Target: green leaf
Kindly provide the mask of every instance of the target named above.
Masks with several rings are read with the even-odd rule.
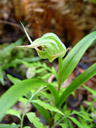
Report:
[[[62,123],[60,123],[60,126],[63,128],[68,128],[68,124]]]
[[[71,119],[79,128],[83,128],[82,124],[76,119],[73,117],[69,117],[69,119]]]
[[[82,112],[80,112],[73,110],[73,113],[72,111],[71,115],[75,114],[81,117],[85,120],[89,121],[93,121],[87,113],[86,111],[86,114],[81,111]]]
[[[59,99],[59,94],[55,87],[49,84],[48,86],[47,84],[47,86],[51,92],[54,97],[56,105]]]
[[[9,90],[0,97],[0,110],[2,110],[0,113],[0,121],[2,119],[7,110],[11,107],[13,106],[11,105],[14,105],[19,98],[24,95],[29,91],[32,89],[33,89],[42,85],[44,85],[42,86],[49,84],[47,83],[46,83],[38,79],[30,79],[22,81],[17,84],[16,84],[10,88],[9,89]]]
[[[20,111],[15,110],[13,109],[9,109],[6,114],[12,115],[18,117],[20,119],[21,119],[20,115]]]
[[[0,128],[19,128],[20,126],[21,125],[11,124],[13,125],[5,124],[0,124]]]
[[[12,76],[8,74],[7,75],[8,79],[14,84],[16,84],[20,82],[21,80]]]
[[[83,126],[85,128],[94,128],[94,126],[89,125],[94,123],[90,122],[90,123],[79,117],[79,121]]]
[[[22,39],[17,40],[19,41],[15,41],[17,42],[10,45],[3,50],[0,55],[0,60],[1,62],[3,58],[6,54],[8,52],[17,46],[21,45],[23,41],[22,40]]]
[[[67,125],[68,123],[68,128],[74,128],[74,127],[71,121],[67,119],[66,120]]]
[[[50,73],[46,73],[45,75],[41,77],[43,80],[47,80],[52,74]]]
[[[37,117],[36,117],[35,113],[31,112],[30,112],[26,114],[30,122],[34,124],[35,128],[45,128],[45,126],[41,123],[39,118]]]
[[[84,85],[83,87],[86,89],[95,96],[96,94],[96,90],[94,90]]]
[[[40,97],[41,95],[41,99],[45,99],[47,98],[49,101],[53,103],[53,99],[52,95],[43,91],[42,90],[39,94]],[[43,97],[44,98],[42,98],[42,97]]]
[[[30,126],[26,126],[23,128],[32,128]]]
[[[38,104],[37,103],[33,103],[33,104],[40,113],[44,118],[49,125],[51,121],[51,118],[49,113],[48,110],[44,109],[44,107],[42,107]]]
[[[90,67],[84,72],[75,79],[66,89],[62,94],[59,99],[58,105],[56,106],[61,106],[62,104],[71,93],[75,90],[82,84],[89,79],[95,75],[96,75],[96,63],[94,64]]]
[[[3,86],[4,84],[4,80],[2,68],[0,66],[0,81],[2,84]]]
[[[17,99],[25,105],[28,103],[28,99],[21,97],[22,98]]]
[[[64,115],[60,110],[56,108],[56,107],[44,102],[45,101],[37,100],[32,100],[32,103],[38,104],[39,105],[44,108],[44,109],[49,110],[52,112],[54,112],[58,113],[62,115]]]
[[[21,23],[27,37],[31,44],[27,46],[20,46],[22,47],[35,48],[35,49],[40,57],[44,59],[47,59],[51,62],[55,59],[59,57],[63,57],[64,56],[66,52],[66,48],[65,46],[61,41],[55,34],[51,33],[44,34],[41,38],[39,38],[32,42],[32,41],[27,32],[22,23]]]
[[[85,52],[90,46],[90,44],[91,46],[93,42],[96,38],[96,31],[94,32],[93,32],[88,35],[81,40],[80,39],[79,44],[78,42],[74,48],[72,48],[72,49],[69,53],[65,58],[63,62],[63,65],[61,78],[61,82],[65,81],[67,79],[74,69]]]

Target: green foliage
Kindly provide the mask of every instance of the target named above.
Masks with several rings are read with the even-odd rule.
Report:
[[[32,103],[35,104],[33,103],[37,104],[47,110],[48,110],[58,113],[62,115],[64,115],[61,111],[56,108],[56,107],[44,102],[45,101],[37,100],[33,100]]]
[[[76,45],[69,53],[65,58],[63,62],[61,76],[61,80],[62,82],[66,80],[72,72],[78,63],[85,52],[92,44],[93,42],[96,38],[96,32],[93,32],[91,33],[78,42]]]
[[[26,114],[30,122],[34,124],[35,128],[45,128],[45,126],[41,123],[39,118],[37,117],[36,117],[35,113],[30,112]]]
[[[48,110],[44,109],[44,107],[39,106],[41,105],[35,104],[34,105],[36,108],[41,114],[49,125],[51,121],[51,117]]]
[[[0,128],[19,128],[20,126],[21,125],[13,124],[12,125],[6,124],[0,124]]]
[[[95,128],[96,124],[94,119],[92,117],[90,112],[89,114],[89,112],[85,110],[83,106],[80,106],[80,110],[81,108],[80,112],[76,112],[76,111],[74,112],[78,115],[78,119],[81,124],[86,128]],[[83,118],[82,116],[83,114]],[[94,120],[94,124],[93,122]],[[91,105],[91,107],[92,107],[92,106]]]
[[[88,2],[91,3],[96,4],[96,0],[84,0],[84,2]]]
[[[48,33],[44,35],[40,38],[39,38],[32,42],[32,41],[29,36],[25,28],[24,27],[22,23],[22,25],[23,27],[26,35],[28,38],[31,44],[32,45],[25,46],[23,47],[35,48],[35,49],[40,57],[44,59],[47,59],[51,62],[55,59],[59,57],[63,57],[64,56],[66,52],[66,48],[59,38],[54,34],[52,33]]]
[[[79,86],[92,77],[96,74],[96,69],[95,71],[96,67],[96,64],[93,64],[93,65],[80,75],[74,80],[62,94],[60,97],[59,101],[58,106],[62,105],[62,104],[71,93],[79,87]]]
[[[92,0],[93,3],[96,4],[96,0]]]
[[[10,51],[17,46],[21,45],[22,43],[22,39],[19,40],[15,43],[12,44],[5,48],[0,54],[0,81],[2,84],[3,86],[4,84],[3,71],[4,64],[4,60],[3,60],[6,54]],[[7,64],[8,64],[8,63],[7,62]]]
[[[94,90],[84,85],[83,87],[89,91],[89,92],[93,94],[94,98],[96,97],[96,90]]]
[[[84,85],[84,88],[88,90],[93,96],[93,100],[91,101],[85,101],[85,104],[89,105],[88,106],[87,113],[91,111],[91,115],[90,113],[91,118],[95,121],[96,119],[96,109],[94,104],[96,103],[96,90],[94,90]],[[96,123],[93,124],[96,125]]]
[[[4,81],[2,68],[0,66],[0,81],[2,84],[3,85],[4,85]]]
[[[12,115],[18,117],[20,120],[21,116],[20,118],[20,112],[16,110],[12,109],[9,109],[6,114]]]
[[[7,53],[17,46],[21,45],[22,43],[22,39],[18,40],[17,42],[10,45],[3,50],[0,55],[0,61],[2,61],[2,60],[6,54]]]
[[[36,88],[37,87],[45,84],[46,83],[38,79],[28,79],[30,80],[25,80],[20,82],[9,89],[0,99],[0,108],[2,111],[0,113],[0,121],[2,119],[6,111],[14,104],[15,104],[18,99],[32,89]]]
[[[79,128],[83,128],[83,126],[77,119],[73,117],[69,117]]]
[[[31,71],[35,73],[35,78],[30,79],[21,81],[9,75],[8,74],[8,78],[15,84],[2,96],[1,95],[0,102],[0,110],[3,109],[0,113],[0,121],[8,110],[8,109],[14,105],[18,100],[24,103],[25,107],[25,110],[23,115],[21,119],[21,128],[23,128],[24,115],[25,116],[26,114],[30,122],[34,124],[35,127],[46,127],[39,121],[38,117],[36,117],[35,113],[26,113],[26,109],[28,105],[28,103],[32,103],[37,109],[45,119],[49,126],[49,127],[54,128],[58,125],[62,127],[73,127],[73,123],[74,123],[80,128],[82,128],[84,123],[82,120],[85,120],[86,124],[89,122],[92,123],[93,119],[89,118],[91,117],[82,110],[81,112],[74,111],[72,112],[68,110],[67,109],[67,105],[64,106],[63,105],[63,104],[66,100],[70,94],[86,81],[95,75],[96,75],[96,63],[95,63],[91,66],[84,72],[77,77],[66,89],[63,89],[62,84],[69,76],[72,72],[76,66],[87,49],[91,46],[93,42],[96,38],[96,32],[93,32],[82,39],[82,40],[67,54],[63,61],[64,54],[65,56],[66,49],[65,47],[60,40],[55,34],[50,33],[46,34],[40,38],[32,42],[28,34],[24,28],[26,34],[28,38],[31,43],[31,45],[27,46],[22,46],[20,47],[35,48],[41,58],[48,59],[51,63],[54,59],[58,58],[59,62],[59,68],[57,72],[56,72],[54,67],[50,68],[45,64],[37,63],[31,63],[27,61],[18,59],[14,61],[15,64],[15,62],[19,64],[21,63],[25,65],[29,68],[33,68],[34,66],[34,70]],[[46,79],[51,75],[54,75],[56,81],[51,83],[48,83]],[[16,113],[11,110],[12,111],[8,113],[16,116]],[[73,117],[73,115],[77,115],[78,117],[77,119]],[[44,76],[47,72],[47,76],[45,80]],[[43,73],[42,77],[40,74],[43,72]],[[46,70],[46,71],[44,75],[44,70]],[[25,98],[21,97],[25,95]],[[62,110],[61,106],[63,106]],[[17,116],[18,118],[18,113]]]
[[[27,62],[35,62],[40,60],[40,57],[34,57],[34,51],[31,49],[27,50],[29,49],[22,48],[21,50],[16,47],[20,45],[23,43],[23,39],[22,38],[17,41],[9,45],[4,45],[6,44],[2,45],[4,46],[0,45],[0,81],[3,86],[4,84],[4,80],[3,73],[5,69],[6,71],[6,69],[11,67],[16,68],[18,67],[19,69],[19,65],[23,64],[18,60],[21,60],[22,58],[22,61]],[[19,73],[23,74],[23,70]],[[7,48],[4,48],[5,47]],[[20,69],[19,70],[20,72]]]
[[[8,74],[7,76],[10,81],[14,84],[19,83],[21,80],[18,79],[13,77],[12,76]]]
[[[26,126],[23,128],[30,128],[32,127]]]

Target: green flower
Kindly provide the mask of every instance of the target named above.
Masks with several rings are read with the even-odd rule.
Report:
[[[50,62],[51,62],[57,58],[59,57],[63,57],[64,56],[66,52],[66,48],[65,46],[61,41],[56,35],[57,34],[51,33],[44,34],[41,38],[39,38],[32,42],[32,41],[25,29],[23,25],[22,25],[24,29],[25,33],[29,40],[31,44],[26,46],[20,46],[23,47],[34,48],[37,52],[40,57],[44,59],[48,59],[49,61]]]

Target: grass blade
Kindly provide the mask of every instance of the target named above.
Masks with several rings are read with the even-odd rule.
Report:
[[[55,87],[49,84],[48,86],[47,84],[47,86],[51,92],[54,97],[56,105],[59,99],[59,94]]]
[[[69,53],[65,58],[63,62],[63,65],[61,78],[61,82],[65,81],[67,79],[74,69],[85,52],[89,47],[91,45],[92,45],[93,42],[96,38],[96,31],[94,32],[93,32],[88,35],[81,40]]]
[[[60,97],[59,102],[57,106],[61,106],[62,104],[71,93],[75,90],[82,84],[89,79],[95,75],[96,75],[96,63],[94,64],[90,67],[84,72],[75,79],[67,88],[62,94]]]
[[[0,81],[2,84],[3,86],[4,84],[4,80],[2,68],[0,66]]]

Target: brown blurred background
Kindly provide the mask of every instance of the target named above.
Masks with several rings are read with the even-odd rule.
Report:
[[[67,46],[71,45],[75,45],[79,40],[91,31],[96,28],[96,4],[93,3],[93,2],[86,0],[86,2],[85,2],[82,0],[0,0],[0,43],[12,42],[16,40],[22,36],[22,32],[23,32],[21,25],[20,27],[20,22],[21,20],[24,24],[30,36],[34,39],[43,35],[44,33],[49,32],[53,32],[57,34],[60,38]]]

